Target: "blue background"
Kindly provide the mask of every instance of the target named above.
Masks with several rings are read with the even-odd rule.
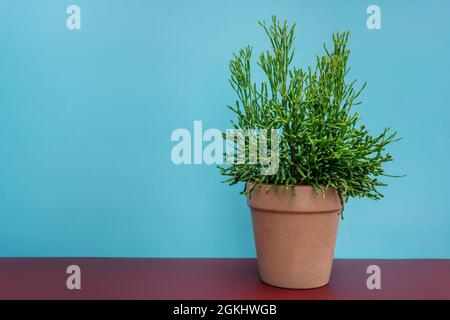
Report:
[[[255,257],[249,211],[239,190],[220,183],[222,179],[214,166],[200,165],[175,166],[171,161],[170,152],[175,143],[170,141],[171,132],[178,127],[193,130],[193,120],[202,120],[204,128],[228,128],[231,114],[225,106],[236,99],[228,84],[228,62],[233,52],[248,44],[254,45],[256,54],[269,44],[257,21],[275,14],[297,24],[295,64],[303,66],[314,62],[314,55],[322,52],[322,42],[329,43],[332,31],[351,29],[351,76],[369,82],[358,111],[375,134],[385,126],[396,128],[405,139],[390,148],[396,160],[387,167],[391,173],[408,175],[402,179],[388,179],[389,187],[383,189],[386,198],[379,202],[363,199],[351,200],[340,228],[336,257],[413,258],[450,258],[449,166],[450,160],[449,19],[450,5],[449,1],[219,1],[108,1],[104,0],[44,1],[10,1],[0,3],[0,256]],[[69,31],[66,27],[66,7],[73,3],[81,6],[82,30]],[[366,8],[372,3],[380,5],[382,13],[382,30],[368,30]]]

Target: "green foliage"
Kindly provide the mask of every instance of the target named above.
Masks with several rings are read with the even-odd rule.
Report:
[[[356,81],[347,82],[349,50],[347,46],[349,32],[333,34],[333,49],[329,49],[324,45],[325,52],[323,56],[316,56],[316,68],[290,68],[294,53],[293,45],[295,29],[295,25],[289,27],[286,22],[282,23],[274,16],[271,25],[267,26],[265,22],[259,22],[270,39],[271,51],[262,52],[257,63],[268,79],[258,85],[251,80],[251,65],[252,47],[246,47],[235,54],[229,65],[231,73],[230,83],[237,95],[238,99],[234,106],[227,106],[237,115],[237,121],[232,121],[234,129],[268,129],[275,128],[280,130],[279,157],[279,169],[275,175],[261,175],[261,164],[237,163],[219,168],[223,176],[229,177],[225,181],[232,185],[240,182],[253,181],[256,185],[264,183],[289,188],[298,185],[311,185],[318,192],[327,187],[337,188],[342,200],[352,197],[367,197],[377,200],[384,196],[376,188],[387,185],[378,180],[378,176],[389,176],[384,173],[383,164],[392,160],[392,156],[385,152],[385,147],[395,140],[396,133],[387,128],[379,135],[372,136],[364,125],[359,125],[360,115],[356,112],[352,112],[351,107],[360,103],[356,100],[364,88],[365,84],[359,89],[355,88]],[[243,190],[248,196],[252,190]]]

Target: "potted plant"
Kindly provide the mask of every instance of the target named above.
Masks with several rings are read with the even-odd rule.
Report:
[[[386,184],[378,180],[378,176],[392,176],[384,173],[383,164],[392,160],[392,156],[385,150],[386,146],[398,138],[387,128],[379,135],[372,136],[365,126],[359,124],[360,115],[352,109],[366,84],[356,90],[356,81],[348,81],[348,32],[332,34],[333,46],[330,50],[324,45],[324,55],[316,57],[316,67],[304,69],[290,66],[294,55],[293,45],[295,26],[280,21],[274,16],[270,25],[260,22],[270,40],[271,50],[261,53],[257,62],[266,79],[258,85],[251,80],[251,60],[252,50],[250,46],[240,50],[229,63],[231,75],[230,82],[238,97],[235,105],[229,107],[237,116],[236,121],[232,121],[233,127],[240,130],[279,130],[278,140],[262,139],[269,144],[278,144],[278,148],[271,152],[278,157],[277,171],[267,175],[262,169],[268,164],[260,161],[226,161],[232,163],[219,167],[221,174],[227,177],[226,181],[231,185],[244,182],[245,186],[243,193],[251,210],[259,270],[262,281],[275,286],[290,288],[312,288],[326,285],[329,281],[338,226],[346,200],[351,197],[367,197],[377,200],[383,197],[377,188]],[[248,138],[244,137],[236,146],[246,158],[250,152]],[[262,155],[258,153],[256,159],[261,160]]]

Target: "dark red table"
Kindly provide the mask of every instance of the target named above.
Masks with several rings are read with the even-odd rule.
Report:
[[[0,258],[0,299],[450,299],[450,260],[367,260],[339,259],[335,260],[330,284],[322,288],[306,290],[294,290],[275,288],[262,283],[259,278],[255,259],[159,259],[155,258],[137,259],[107,258]],[[66,267],[76,264],[81,268],[81,290],[69,290],[66,286]],[[369,290],[365,284],[369,276],[366,272],[368,266],[376,264],[381,268],[381,290]]]

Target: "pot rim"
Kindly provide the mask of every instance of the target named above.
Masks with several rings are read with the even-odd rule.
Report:
[[[289,190],[291,188],[313,188],[313,186],[308,184],[300,184],[298,185],[290,186],[285,190]],[[267,183],[261,183],[256,185],[262,187],[269,186],[267,187],[271,187],[275,184]],[[276,184],[276,188],[280,187],[284,187],[286,185],[280,184]],[[332,189],[337,190],[337,189],[332,187],[328,187],[322,186],[323,187],[326,189]],[[252,181],[247,181],[246,184],[256,184]]]
[[[282,185],[278,185],[268,193],[267,189],[273,184],[259,184],[247,197],[247,203],[249,207],[260,211],[306,213],[339,213],[342,209],[342,204],[338,192],[335,188],[329,187],[323,189],[323,195],[321,191],[316,192],[311,185],[298,185],[294,187],[297,196],[292,199],[291,192],[292,188],[290,187],[285,190],[281,190],[277,187]],[[248,184],[254,184],[250,180]]]

